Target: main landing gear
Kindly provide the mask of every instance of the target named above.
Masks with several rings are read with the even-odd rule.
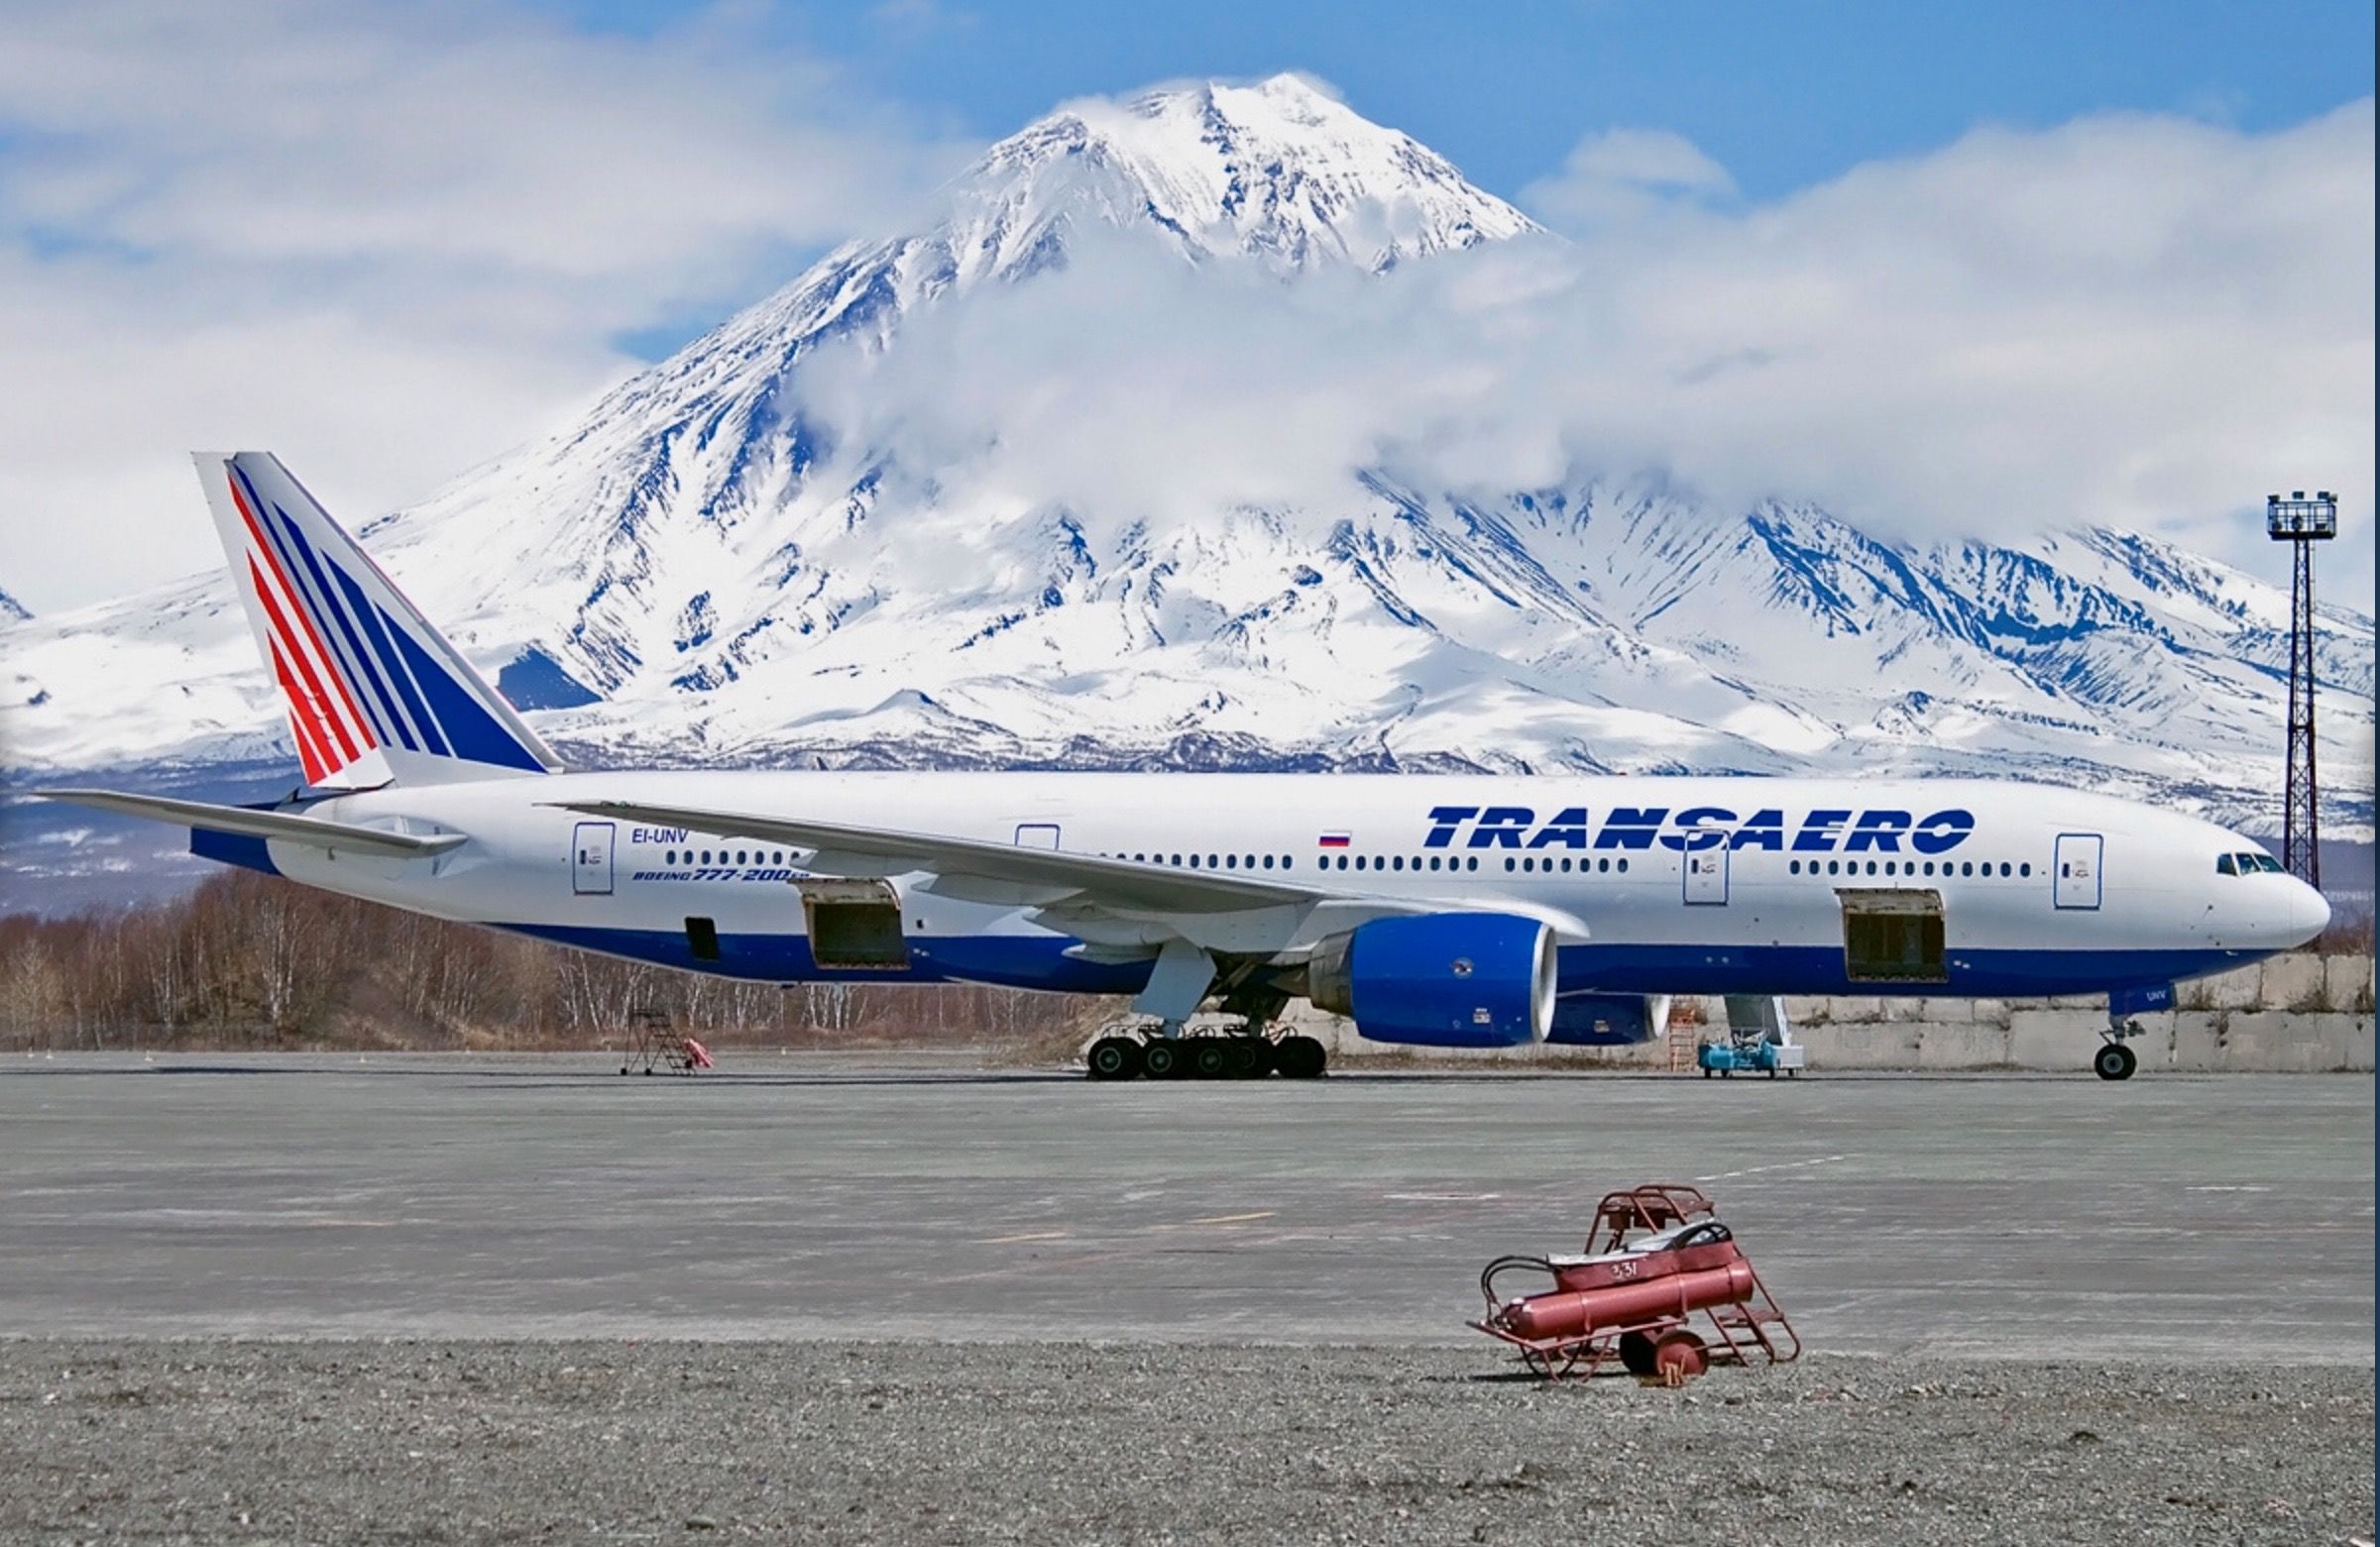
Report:
[[[2142,1034],[2143,1030],[2137,1020],[2110,1014],[2108,1029],[2102,1032],[2102,1046],[2096,1051],[2093,1061],[2094,1072],[2102,1080],[2117,1081],[2128,1079],[2136,1070],[2137,1058],[2125,1040]]]
[[[1325,1073],[1327,1050],[1317,1039],[1298,1034],[1274,1036],[1244,1026],[1234,1029],[1173,1029],[1177,1035],[1166,1035],[1167,1029],[1125,1025],[1110,1028],[1087,1050],[1087,1076],[1097,1080],[1121,1080],[1144,1076],[1153,1079],[1249,1079],[1277,1073],[1286,1078],[1315,1078]]]

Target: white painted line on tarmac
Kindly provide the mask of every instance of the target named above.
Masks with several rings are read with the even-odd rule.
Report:
[[[1848,1155],[1835,1155],[1826,1157],[1781,1162],[1695,1177],[1696,1182],[1725,1180],[1809,1167],[1842,1161],[1852,1158]]]

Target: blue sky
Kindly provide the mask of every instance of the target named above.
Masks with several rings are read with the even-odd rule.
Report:
[[[1831,177],[1861,162],[1932,150],[1984,121],[2036,128],[2110,109],[2189,114],[2255,131],[2297,122],[2373,92],[2374,7],[2356,3],[2046,3],[1653,4],[1646,0],[1459,7],[1409,0],[1233,3],[1123,8],[1100,0],[999,4],[968,0],[894,0],[890,3],[777,6],[766,25],[786,39],[840,59],[877,93],[951,116],[964,133],[994,139],[1072,95],[1115,93],[1177,75],[1254,76],[1297,67],[1330,79],[1360,112],[1405,130],[1456,162],[1474,181],[1508,197],[1554,166],[1585,131],[1621,124],[1681,133],[1729,169],[1747,198],[1766,198]],[[704,7],[651,0],[549,1],[582,27],[644,34],[681,23]]]
[[[1773,430],[1745,457],[1785,441],[1809,451],[1824,497],[1908,454],[1895,409],[1938,429],[2033,427],[2015,458],[1975,434],[1964,464],[1922,458],[1870,497],[1902,507],[2131,519],[2269,575],[2275,557],[2238,535],[2266,489],[2328,482],[2353,496],[2340,554],[2370,572],[2373,11],[2368,5],[1515,4],[1458,9],[1393,0],[1125,8],[1089,0],[662,4],[647,0],[14,0],[0,9],[0,353],[22,384],[0,432],[0,588],[52,613],[215,566],[207,523],[192,519],[184,446],[272,444],[350,510],[388,510],[574,418],[609,385],[782,285],[831,243],[909,229],[932,192],[984,147],[1065,101],[1184,78],[1310,71],[1364,116],[1412,133],[1487,188],[1584,241],[1612,297],[1624,279],[1673,297],[1667,320],[1819,276],[1852,305],[1802,393],[1824,435]],[[1999,399],[1956,364],[1978,349],[2030,363]],[[1918,389],[1929,363],[1979,393],[1955,410]],[[1726,321],[1751,339],[1789,302]],[[2297,209],[2323,211],[2322,233],[2287,230]]]
[[[1932,152],[1983,123],[2036,129],[2110,110],[2183,115],[2253,132],[2294,124],[2373,93],[2374,8],[2352,4],[1917,3],[1653,5],[1610,0],[1462,7],[1399,0],[1179,5],[1122,9],[1100,0],[972,3],[968,0],[877,0],[866,4],[763,6],[755,23],[788,46],[834,59],[870,93],[936,118],[961,137],[995,140],[1073,96],[1116,94],[1175,76],[1254,77],[1293,67],[1325,77],[1365,116],[1404,130],[1455,162],[1473,181],[1510,199],[1554,169],[1583,134],[1616,126],[1676,132],[1727,170],[1743,200],[1758,202],[1826,181],[1863,163]],[[699,20],[712,8],[670,0],[536,0],[577,28],[642,38]],[[617,335],[617,344],[648,360],[666,355],[717,319],[718,307],[698,307]]]

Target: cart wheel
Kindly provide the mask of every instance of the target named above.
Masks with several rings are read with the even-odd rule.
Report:
[[[1703,1341],[1691,1331],[1679,1330],[1663,1334],[1653,1346],[1653,1373],[1665,1376],[1674,1371],[1679,1381],[1695,1379],[1707,1371],[1708,1361]]]
[[[1655,1369],[1655,1342],[1649,1335],[1640,1331],[1632,1331],[1621,1335],[1616,1349],[1622,1365],[1630,1374],[1642,1377],[1653,1374]]]
[[[1714,1072],[1710,1067],[1706,1066],[1702,1068],[1702,1075],[1706,1080],[1712,1077]]]

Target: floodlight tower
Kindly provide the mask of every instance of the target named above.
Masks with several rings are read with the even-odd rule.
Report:
[[[2303,490],[2287,496],[2268,495],[2268,538],[2294,544],[2283,848],[2283,867],[2311,885],[2319,886],[2319,869],[2315,713],[2315,629],[2312,543],[2335,538],[2337,505],[2332,492],[2320,492],[2310,500]]]

